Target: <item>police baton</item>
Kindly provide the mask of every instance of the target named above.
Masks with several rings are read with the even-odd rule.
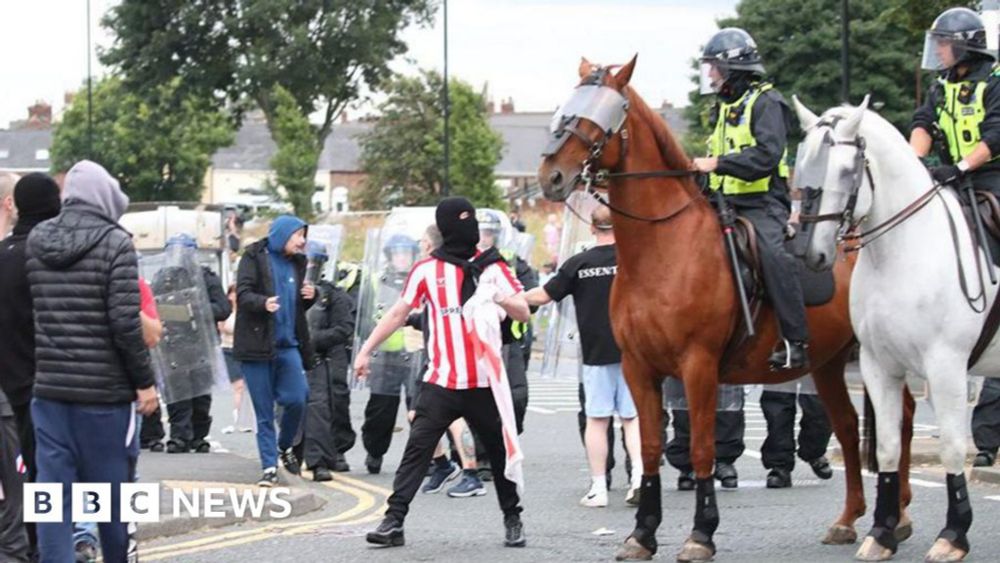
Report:
[[[993,256],[989,244],[989,240],[986,235],[971,179],[967,177],[961,180],[961,188],[970,202],[977,240],[986,255],[987,269],[991,283],[995,286],[998,282],[994,267]]]
[[[747,334],[750,339],[755,336],[755,331],[738,258],[734,231],[736,220],[735,213],[722,194],[720,190],[716,190],[711,194],[715,199],[722,228],[739,299],[743,318],[746,325]]]

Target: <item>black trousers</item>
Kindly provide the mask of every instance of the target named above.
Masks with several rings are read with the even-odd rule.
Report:
[[[354,445],[355,435],[350,425],[349,406],[349,392],[345,378],[340,383],[329,363],[325,360],[307,373],[309,393],[304,425],[304,459],[309,467],[332,467],[342,453]],[[342,390],[338,388],[339,382],[347,391],[347,405],[343,404]],[[345,433],[343,425],[345,418],[347,429],[349,436]]]
[[[0,481],[3,485],[4,500],[0,502],[0,559],[5,562],[17,562],[28,561],[31,546],[23,519],[23,485],[26,476],[19,473],[17,469],[17,458],[20,453],[24,456],[19,443],[19,429],[14,416],[2,416],[0,420]]]
[[[459,418],[464,418],[470,427],[479,437],[489,454],[494,473],[494,482],[500,507],[504,515],[515,515],[521,512],[520,501],[515,484],[504,477],[506,459],[499,414],[490,389],[448,390],[432,383],[423,386],[415,405],[415,416],[405,450],[394,480],[393,494],[388,498],[386,516],[403,521],[409,510],[409,506],[424,478],[438,443],[452,422]]]
[[[973,411],[972,420],[972,430],[974,442],[978,450],[991,452],[995,454],[1000,446],[1000,380],[993,378],[986,378],[983,385],[978,402]]]
[[[371,394],[364,412],[365,419],[361,430],[363,446],[370,455],[377,457],[383,456],[390,446],[401,400],[399,395],[387,395]]]
[[[761,395],[760,403],[767,425],[767,436],[761,448],[761,459],[765,468],[770,469],[779,468],[791,471],[795,464],[796,444],[795,435],[796,401],[802,410],[802,415],[798,437],[798,457],[804,461],[810,462],[826,454],[832,432],[830,423],[819,397],[811,394],[780,392],[764,390]]]
[[[503,346],[502,353],[503,359],[511,389],[518,434],[524,433],[523,423],[529,398],[529,393],[526,366],[524,359],[524,354],[519,341]]]
[[[347,369],[342,370],[331,370],[332,374],[330,390],[332,397],[333,410],[332,415],[333,434],[336,450],[341,454],[345,453],[355,445],[357,435],[352,425],[350,412],[351,390],[347,380]]]
[[[715,440],[715,453],[717,462],[733,464],[741,456],[745,449],[744,435],[745,429],[745,415],[742,408],[736,411],[716,411]],[[667,443],[665,454],[669,464],[682,472],[691,472],[693,468],[690,458],[690,424],[689,411],[675,408],[672,412],[673,418],[674,437]]]
[[[212,400],[210,394],[208,394],[172,403],[167,405],[168,419],[170,426],[170,440],[193,448],[204,442],[209,433],[212,420],[210,413]]]
[[[142,448],[149,448],[152,444],[160,442],[165,438],[165,433],[162,422],[162,410],[158,405],[156,409],[152,414],[143,416],[140,433],[140,443]]]
[[[784,245],[788,212],[778,201],[771,201],[763,208],[749,207],[736,209],[737,213],[751,221],[757,233],[761,266],[768,297],[774,308],[779,324],[782,337],[791,340],[808,340],[808,333],[802,287],[798,275],[799,262],[787,252]]]

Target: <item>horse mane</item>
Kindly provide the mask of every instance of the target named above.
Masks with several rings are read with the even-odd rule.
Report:
[[[690,161],[683,148],[677,141],[662,116],[650,108],[641,97],[629,86],[624,89],[630,105],[630,112],[634,112],[636,116],[644,121],[649,125],[661,156],[671,170],[685,170],[689,168]]]

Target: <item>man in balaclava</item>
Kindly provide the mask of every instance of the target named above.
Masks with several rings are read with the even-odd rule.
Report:
[[[237,315],[235,324],[233,355],[241,364],[246,386],[250,393],[257,420],[257,443],[263,471],[258,486],[269,487],[277,486],[277,462],[279,455],[286,470],[297,475],[301,465],[291,446],[302,422],[308,391],[305,369],[313,366],[312,351],[305,312],[315,301],[315,287],[304,282],[306,266],[305,249],[307,226],[300,218],[282,214],[273,221],[267,237],[248,246],[239,266],[237,280]],[[275,402],[283,408],[280,436],[276,436],[274,421]]]
[[[395,331],[404,325],[410,312],[422,304],[429,310],[428,367],[423,377],[424,384],[417,400],[411,431],[394,482],[384,519],[366,538],[369,543],[387,546],[400,546],[405,544],[403,524],[410,503],[420,486],[439,440],[453,421],[461,416],[480,437],[490,456],[495,475],[497,498],[504,516],[506,547],[522,547],[526,543],[520,515],[522,510],[516,485],[504,476],[506,461],[499,411],[492,395],[486,374],[479,373],[469,335],[464,329],[462,307],[480,287],[494,291],[494,300],[506,314],[520,321],[527,321],[530,314],[519,283],[495,248],[477,255],[479,231],[474,208],[466,198],[455,197],[442,200],[436,208],[436,221],[444,243],[432,253],[432,258],[419,263],[410,274],[400,299],[379,322],[357,354],[354,366],[357,376],[364,379],[370,373],[371,353]]]

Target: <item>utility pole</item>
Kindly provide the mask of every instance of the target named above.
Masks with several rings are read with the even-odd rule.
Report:
[[[94,159],[93,144],[93,126],[92,107],[93,103],[92,88],[92,78],[91,63],[92,55],[91,32],[91,1],[87,0],[86,7],[86,23],[87,27],[86,31],[87,51],[87,136],[88,158]]]
[[[841,5],[841,33],[842,37],[841,54],[842,73],[841,96],[843,103],[849,103],[850,85],[849,34],[849,0],[842,0]]]
[[[444,169],[442,191],[442,196],[448,196],[450,193],[450,107],[449,86],[448,63],[448,4],[447,0],[443,0],[444,55],[443,89],[444,121]]]

